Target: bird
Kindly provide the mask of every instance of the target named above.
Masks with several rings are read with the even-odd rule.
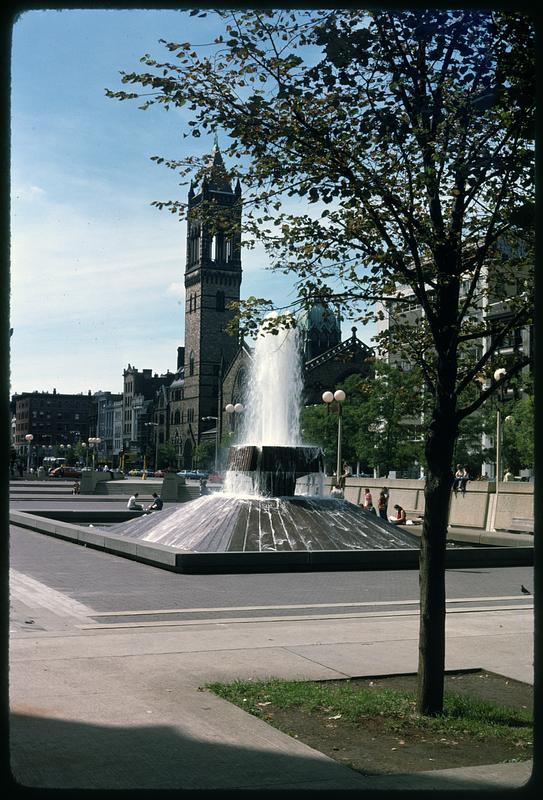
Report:
[[[521,592],[524,594],[531,595],[531,593],[525,586],[521,584]]]

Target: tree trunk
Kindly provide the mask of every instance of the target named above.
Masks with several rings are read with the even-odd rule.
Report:
[[[443,711],[443,697],[445,662],[445,558],[452,478],[451,466],[456,432],[456,426],[452,414],[441,415],[436,413],[428,434],[426,449],[428,470],[425,491],[425,508],[420,550],[419,582],[420,586],[420,618],[417,711],[422,714],[435,715]]]

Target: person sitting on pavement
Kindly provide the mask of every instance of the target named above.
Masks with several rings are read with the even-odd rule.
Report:
[[[148,506],[146,510],[150,512],[158,510],[162,510],[163,506],[163,502],[160,496],[156,492],[152,492],[152,496],[154,499],[152,503]]]
[[[136,497],[137,498],[139,493],[135,492],[130,498],[127,504],[127,508],[130,510],[136,510],[141,511],[143,510],[143,506],[137,503]]]
[[[76,480],[73,485],[72,490],[72,494],[75,495],[79,495],[80,493],[80,483]]]
[[[210,494],[210,490],[207,486],[207,481],[205,478],[201,478],[200,481],[200,496],[202,496]]]
[[[340,485],[333,485],[330,492],[330,495],[335,498],[339,499],[343,499],[344,495],[343,491]]]
[[[396,511],[396,517],[389,517],[389,521],[393,524],[398,525],[402,525],[406,524],[406,512],[399,504],[395,504],[394,507]]]

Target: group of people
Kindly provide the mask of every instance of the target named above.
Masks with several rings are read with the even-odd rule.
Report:
[[[380,518],[395,525],[405,525],[407,520],[405,509],[399,504],[394,505],[394,515],[388,516],[389,495],[389,491],[387,487],[383,487],[380,491],[377,503],[377,507],[374,506],[371,492],[369,488],[365,488],[363,501],[360,505],[366,512],[378,514]],[[339,499],[344,497],[344,491],[345,479],[350,473],[346,471],[346,465],[344,465],[344,471],[342,476],[340,482],[333,485],[330,492],[331,496]]]
[[[371,492],[369,488],[364,488],[364,499],[361,505],[363,509],[371,513],[378,514],[384,520],[396,525],[406,524],[406,511],[398,504],[393,505],[396,514],[392,516],[388,516],[389,494],[388,487],[383,487],[380,491],[377,503],[377,508],[374,506]]]
[[[127,506],[128,510],[142,511],[149,512],[155,511],[162,510],[163,506],[163,502],[160,496],[155,492],[152,493],[153,500],[145,510],[143,505],[139,504],[137,500],[139,493],[135,492],[129,499]]]

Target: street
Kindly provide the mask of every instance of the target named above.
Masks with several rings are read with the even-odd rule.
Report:
[[[201,688],[208,682],[276,676],[292,679],[322,680],[417,671],[418,651],[418,575],[417,571],[343,572],[214,575],[178,574],[12,526],[10,584],[10,645],[11,765],[16,780],[24,786],[63,788],[316,789],[346,789],[389,788],[393,779],[400,788],[431,780],[431,787],[470,788],[477,784],[517,785],[527,778],[529,766],[515,765],[504,771],[493,765],[477,775],[457,771],[396,777],[365,778]],[[530,684],[533,680],[533,601],[520,587],[532,588],[532,568],[448,570],[446,669],[487,669]]]
[[[34,629],[41,625],[42,607],[54,608],[62,596],[85,607],[89,616],[97,611],[99,623],[162,623],[167,622],[178,624],[192,620],[276,617],[307,617],[376,614],[382,615],[416,610],[418,599],[418,572],[409,570],[368,572],[357,571],[302,573],[198,575],[177,574],[12,526],[10,558],[13,576],[24,576],[33,583],[19,581],[12,586],[12,618],[15,626],[32,611]],[[461,608],[486,607],[514,608],[531,602],[531,598],[521,592],[521,586],[532,587],[532,567],[447,570],[447,606],[451,613]],[[33,585],[33,592],[24,588]]]

